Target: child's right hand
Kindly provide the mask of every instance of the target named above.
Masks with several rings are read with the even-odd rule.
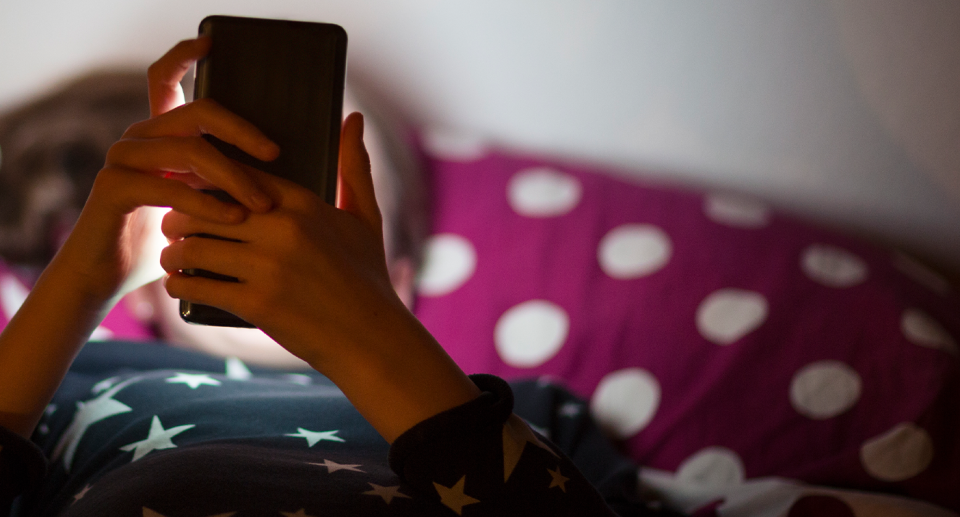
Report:
[[[235,224],[245,219],[248,210],[266,213],[271,207],[271,201],[244,169],[224,156],[201,136],[210,134],[235,145],[256,158],[267,161],[278,157],[279,148],[255,127],[212,101],[202,100],[183,105],[179,82],[192,63],[210,50],[208,38],[182,41],[150,67],[151,119],[134,124],[110,150],[74,229],[50,266],[66,268],[80,285],[73,286],[92,298],[91,302],[105,304],[158,277],[145,277],[135,273],[158,269],[142,267],[141,261],[156,257],[143,257],[140,250],[144,233],[142,214],[138,217],[138,208],[147,206],[171,207],[179,212],[213,222]],[[242,206],[223,203],[194,189],[201,185],[211,185],[230,193]]]

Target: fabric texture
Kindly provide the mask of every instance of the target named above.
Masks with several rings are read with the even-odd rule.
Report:
[[[779,476],[810,483],[907,495],[960,510],[960,367],[960,297],[942,276],[907,256],[784,216],[759,201],[735,194],[672,188],[616,178],[617,171],[463,144],[438,146],[428,138],[424,147],[436,205],[416,309],[417,316],[466,372],[488,372],[507,378],[541,376],[557,380],[588,401],[596,419],[639,463],[715,487],[764,476]]]
[[[613,515],[613,507],[623,516],[650,514],[637,498],[636,466],[614,450],[590,421],[588,412],[569,410],[585,403],[553,385],[531,382],[514,384],[539,429],[566,445],[563,451],[514,415],[514,390],[498,377],[480,375],[471,377],[484,393],[480,398],[420,423],[389,446],[329,380],[316,373],[288,373],[248,367],[235,359],[221,360],[183,350],[145,343],[104,342],[90,343],[83,349],[32,437],[37,446],[9,432],[0,433],[0,478],[23,481],[1,485],[28,493],[13,515],[49,516],[319,515]],[[570,460],[584,463],[584,475]],[[50,474],[41,475],[48,460]]]
[[[129,301],[125,298],[115,306],[96,329],[91,337],[92,340],[99,341],[114,339],[142,341],[152,340],[157,337],[151,328],[138,319],[129,305]],[[0,257],[0,330],[3,329],[20,307],[32,287],[38,272],[23,269],[19,269],[7,264]]]

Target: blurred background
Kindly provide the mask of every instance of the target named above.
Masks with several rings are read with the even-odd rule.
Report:
[[[900,247],[957,276],[960,271],[960,2],[949,0],[726,0],[722,2],[646,0],[270,0],[0,0],[0,112],[91,67],[147,65],[177,41],[195,35],[199,20],[211,13],[335,22],[349,32],[349,74],[362,77],[418,125],[443,128],[509,147],[604,165],[662,183],[748,192],[787,212]]]

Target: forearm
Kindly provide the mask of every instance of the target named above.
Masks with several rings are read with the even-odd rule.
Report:
[[[20,309],[0,335],[0,425],[25,437],[29,437],[46,406],[61,382],[74,358],[109,308],[109,301],[96,301],[78,285],[78,278],[58,265],[55,260],[43,274]]]
[[[393,306],[371,318],[369,326],[357,335],[352,343],[343,343],[349,349],[338,355],[338,361],[313,366],[336,383],[365,419],[390,443],[408,429],[437,414],[470,401],[480,395],[480,391],[409,311],[398,300],[399,307]]]

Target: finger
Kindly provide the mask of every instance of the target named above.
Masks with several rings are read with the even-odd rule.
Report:
[[[375,197],[369,156],[363,142],[364,121],[361,113],[353,112],[344,120],[341,133],[337,207],[353,214],[379,234],[382,234],[382,223],[381,216]]]
[[[113,203],[119,213],[130,213],[141,206],[170,207],[179,212],[207,221],[229,224],[241,223],[247,215],[240,206],[222,202],[182,183],[144,174],[136,170],[116,166],[103,169],[98,175],[91,196],[98,195],[105,197],[104,203]]]
[[[260,190],[256,182],[235,162],[227,158],[202,137],[166,137],[146,140],[126,138],[113,145],[108,152],[106,162],[108,166],[117,166],[149,172],[193,173],[228,193],[235,199],[252,211],[263,212],[268,211],[272,205],[271,199]]]
[[[211,41],[209,37],[200,37],[179,42],[158,60],[148,68],[149,87],[148,88],[151,117],[164,113],[182,104],[184,100],[180,81],[195,61],[206,55],[210,48]]]
[[[164,286],[168,294],[174,298],[219,308],[237,314],[236,306],[248,293],[245,285],[240,283],[217,280],[196,276],[187,275],[181,272],[175,272],[168,275],[164,280]]]
[[[195,217],[172,209],[163,216],[160,227],[163,235],[170,241],[177,241],[198,234],[206,234],[219,236],[228,239],[243,240],[248,224],[226,224]]]
[[[125,137],[142,138],[153,138],[169,136],[198,136],[209,134],[236,146],[248,154],[262,161],[271,161],[277,158],[280,148],[251,123],[230,111],[211,99],[200,99],[189,104],[178,107],[162,115],[133,125],[126,132]]]
[[[163,249],[160,256],[160,264],[166,272],[173,273],[188,269],[201,269],[237,278],[244,283],[254,269],[248,254],[243,252],[247,245],[240,243],[210,238],[193,236],[172,243]]]

